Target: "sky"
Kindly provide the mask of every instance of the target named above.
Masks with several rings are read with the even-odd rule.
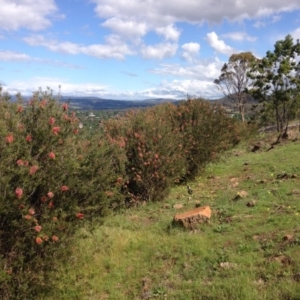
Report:
[[[44,91],[49,86],[56,94],[60,91],[63,96],[92,96],[109,99],[140,100],[152,98],[185,99],[187,95],[212,99],[218,98],[222,96],[213,82],[220,74],[221,68],[233,53],[248,51],[261,58],[265,56],[268,50],[273,51],[275,42],[291,34],[295,41],[300,38],[300,0],[68,0],[0,0],[0,83],[5,91],[13,95],[20,91],[22,95],[30,95],[41,87]]]

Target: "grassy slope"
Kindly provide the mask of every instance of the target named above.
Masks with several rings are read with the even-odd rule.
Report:
[[[255,153],[247,151],[247,146],[242,145],[223,156],[219,162],[208,166],[205,174],[192,183],[191,187],[194,192],[189,200],[186,187],[176,187],[163,203],[153,203],[133,209],[107,219],[102,227],[97,228],[92,232],[86,229],[78,233],[78,240],[68,266],[61,269],[57,291],[46,299],[220,299],[300,299],[300,200],[296,190],[300,190],[299,142],[291,142],[285,145],[277,145],[274,150]],[[204,205],[210,205],[213,211],[212,219],[210,225],[202,225],[192,231],[172,226],[171,222],[175,213],[194,207],[197,200]],[[290,175],[295,173],[297,178],[279,179],[275,177],[285,172]],[[236,193],[243,190],[249,193],[248,197],[234,200]],[[179,210],[172,207],[177,203],[184,204],[184,208]],[[247,203],[253,200],[257,201],[254,207],[247,207]],[[291,235],[290,240],[283,240],[287,234]],[[225,267],[220,266],[225,262]]]

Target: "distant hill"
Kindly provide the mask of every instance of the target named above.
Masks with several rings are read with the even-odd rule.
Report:
[[[69,101],[72,108],[81,109],[103,110],[114,109],[122,109],[139,108],[143,108],[157,105],[163,103],[169,102],[176,103],[180,101],[171,99],[165,99],[157,98],[159,99],[136,100],[118,100],[106,99],[94,97],[74,97],[70,96],[70,97],[64,96],[61,101]]]
[[[97,97],[85,97],[67,96],[63,96],[60,101],[63,102],[69,102],[71,108],[75,109],[90,110],[112,110],[116,109],[116,110],[136,108],[144,108],[157,105],[164,103],[171,102],[175,104],[183,100],[181,100],[158,98],[142,100],[119,100],[105,99]],[[31,99],[31,96],[23,96],[24,101],[27,102]],[[15,101],[16,97],[11,95],[11,101]]]

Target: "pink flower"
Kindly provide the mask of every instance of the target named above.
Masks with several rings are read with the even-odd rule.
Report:
[[[42,196],[41,198],[41,202],[43,202],[43,203],[47,201],[47,197],[46,196]]]
[[[34,227],[35,231],[40,232],[42,230],[42,226],[38,225]]]
[[[64,111],[68,110],[68,104],[66,103],[65,102],[62,106]]]
[[[5,142],[9,144],[12,143],[14,140],[14,138],[12,134],[8,134],[10,135],[7,135],[5,139],[7,141]]]
[[[28,220],[29,220],[33,217],[30,215],[25,215],[24,218]]]
[[[52,241],[56,242],[60,239],[55,235],[53,235],[52,237]]]
[[[18,161],[16,162],[18,166],[24,166],[24,164],[23,160],[19,159],[20,160],[16,160]]]
[[[28,211],[30,215],[34,215],[35,214],[35,210],[32,208],[30,209],[28,210],[30,211]]]
[[[55,122],[55,118],[54,117],[50,117],[49,120],[49,125],[53,125]]]
[[[28,161],[24,161],[24,166],[28,166],[29,164],[29,162]]]
[[[40,237],[37,237],[35,240],[38,245],[42,244],[43,241],[42,240]]]
[[[48,157],[52,159],[55,159],[55,153],[54,152],[50,152],[49,154],[48,152]]]
[[[17,108],[17,113],[23,112],[24,109],[23,106],[19,105]]]
[[[32,140],[32,136],[31,135],[27,135],[26,140],[27,142],[31,142]]]
[[[46,103],[47,105],[47,100],[45,99],[43,99],[40,103],[40,107],[45,107]]]
[[[48,205],[49,208],[53,208],[54,206],[54,204],[51,200]]]
[[[23,193],[23,189],[21,188],[16,188],[15,193],[16,197],[19,199],[22,197]]]
[[[29,170],[30,175],[31,175],[35,174],[39,167],[35,165],[31,167],[30,168],[30,172]]]
[[[65,192],[63,191],[68,191],[70,189],[66,186],[62,186],[61,189],[61,191]]]
[[[84,218],[84,214],[82,213],[77,213],[76,216],[78,219],[83,219]]]
[[[60,133],[61,128],[57,126],[58,127],[54,127],[53,126],[52,131],[54,135],[58,135],[59,131]]]
[[[47,195],[50,199],[54,197],[54,193],[50,191],[47,193]]]

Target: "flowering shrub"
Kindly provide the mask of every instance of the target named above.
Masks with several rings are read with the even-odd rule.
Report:
[[[4,299],[33,298],[39,292],[41,288],[50,286],[49,274],[58,266],[58,262],[68,257],[68,244],[75,230],[85,220],[95,215],[103,215],[114,202],[120,203],[118,196],[120,188],[116,183],[121,175],[111,158],[115,150],[105,142],[99,143],[100,137],[95,136],[92,140],[86,141],[84,136],[78,132],[78,120],[75,114],[68,111],[68,105],[59,103],[49,90],[45,92],[38,91],[27,105],[20,100],[16,103],[10,103],[5,95],[0,93],[0,294]]]
[[[177,108],[177,112],[174,116],[178,130],[183,134],[181,144],[184,149],[186,160],[187,176],[192,178],[200,173],[207,163],[215,159],[218,153],[227,149],[233,145],[239,142],[240,138],[238,132],[238,128],[234,119],[228,117],[220,106],[216,105],[212,105],[207,101],[200,99],[188,99],[187,101],[183,101]]]
[[[124,149],[123,158],[127,180],[123,184],[123,190],[130,202],[142,201],[162,200],[170,188],[175,182],[179,182],[184,178],[192,178],[198,174],[208,162],[216,158],[217,154],[239,141],[237,128],[233,120],[225,115],[221,108],[201,99],[190,99],[178,105],[168,104],[161,105],[145,110],[131,112],[121,119],[105,121],[105,131],[107,139]]]

